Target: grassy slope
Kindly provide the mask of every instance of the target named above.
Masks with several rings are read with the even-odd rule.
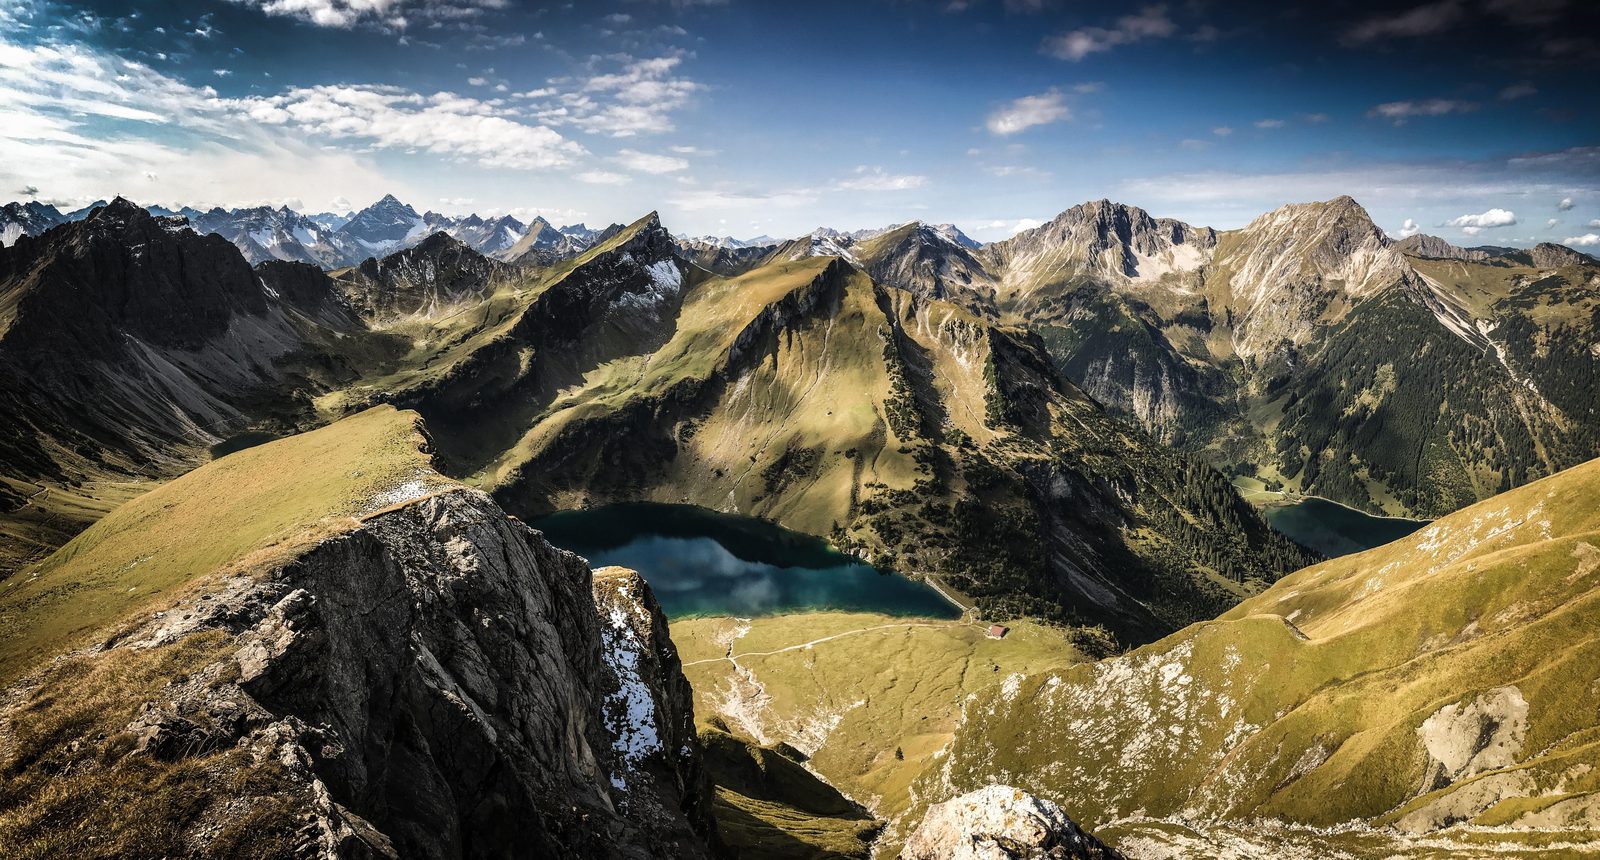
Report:
[[[265,566],[324,536],[349,528],[382,492],[406,481],[440,481],[430,468],[413,414],[381,406],[316,431],[248,449],[217,460],[119,507],[43,561],[0,583],[0,682],[12,680],[32,662],[83,642],[87,636],[136,611],[168,600],[194,578],[220,570],[246,570]]]
[[[1016,778],[1061,802],[1076,819],[1098,826],[1131,814],[1235,818],[1266,816],[1322,827],[1356,819],[1420,831],[1454,821],[1596,830],[1600,718],[1591,701],[1600,659],[1600,638],[1593,622],[1600,599],[1600,460],[1461,510],[1402,541],[1296,572],[1216,621],[1199,624],[1121,658],[1028,679],[1012,696],[992,693],[968,709],[968,724],[952,747],[950,770],[922,787],[930,796],[994,778]],[[1513,716],[1459,727],[1455,740],[1471,748],[1480,733],[1512,758],[1466,768],[1442,785],[1427,774],[1431,762],[1418,728],[1447,707],[1485,702],[1510,685],[1529,703],[1524,726]]]
[[[788,742],[811,756],[809,765],[841,791],[890,823],[886,844],[898,844],[910,822],[898,821],[911,804],[908,787],[951,737],[963,696],[1007,682],[1014,675],[1062,667],[1083,659],[1059,630],[1019,621],[1005,640],[987,639],[984,626],[963,622],[918,621],[864,613],[808,613],[743,621],[723,617],[674,621],[671,630],[695,693],[696,715],[703,720],[719,718],[735,729],[769,743]],[[810,647],[792,647],[823,638]],[[731,650],[737,665],[723,657]]]
[[[882,323],[882,314],[870,302],[870,292],[857,286],[841,313],[841,331],[808,329],[780,343],[776,362],[764,363],[747,383],[728,391],[660,478],[639,489],[643,497],[660,501],[686,501],[718,509],[734,507],[803,531],[825,535],[834,523],[847,518],[853,466],[842,454],[853,448],[861,452],[869,478],[909,487],[915,466],[874,437],[875,403],[888,391],[875,354],[880,342],[871,326]],[[687,294],[675,337],[655,353],[611,361],[588,374],[582,386],[559,397],[516,446],[474,480],[494,488],[520,479],[519,470],[567,429],[587,419],[614,414],[635,401],[661,398],[677,386],[702,386],[721,370],[736,337],[767,307],[809,286],[832,261],[828,258],[811,258],[768,266],[734,279],[717,279],[701,285]],[[768,488],[761,472],[791,448],[824,448],[820,477],[777,499],[766,499]],[[570,494],[551,500],[566,507],[580,500]],[[840,354],[851,349],[870,349],[861,355]]]
[[[826,860],[830,858],[867,858],[881,824],[852,803],[784,751],[761,745],[713,726],[702,727],[699,736],[705,750],[707,769],[715,785],[714,812],[721,839],[741,857],[804,860]]]
[[[311,433],[269,443],[219,459],[115,509],[48,558],[0,584],[0,683],[13,693],[0,709],[0,845],[18,859],[73,857],[271,856],[296,840],[303,810],[316,801],[302,779],[244,746],[188,751],[174,762],[157,755],[130,755],[139,741],[129,727],[155,703],[176,697],[175,686],[194,697],[231,681],[237,671],[229,638],[214,629],[153,647],[71,650],[107,636],[141,614],[168,608],[202,580],[223,573],[249,574],[284,560],[313,541],[357,525],[356,518],[399,499],[391,490],[417,495],[444,481],[431,470],[415,415],[381,406]]]

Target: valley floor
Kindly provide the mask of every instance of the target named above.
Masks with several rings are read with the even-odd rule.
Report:
[[[757,618],[697,618],[674,621],[671,631],[695,694],[695,714],[702,723],[718,719],[734,732],[766,745],[786,743],[808,757],[807,767],[887,824],[876,854],[889,857],[917,822],[900,820],[913,805],[911,782],[933,761],[952,736],[964,696],[1020,675],[1062,667],[1086,659],[1067,641],[1065,631],[1018,621],[1003,640],[988,638],[987,623],[904,618],[864,613],[819,612]]]

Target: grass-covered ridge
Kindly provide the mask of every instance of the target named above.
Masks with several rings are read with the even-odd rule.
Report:
[[[1128,816],[1185,816],[1202,821],[1269,818],[1322,827],[1354,821],[1420,834],[1457,824],[1557,830],[1591,842],[1600,835],[1600,718],[1591,693],[1600,679],[1600,627],[1600,460],[1471,506],[1395,543],[1299,571],[1220,617],[1113,660],[1029,678],[1013,690],[987,692],[966,708],[966,722],[950,749],[949,770],[920,784],[920,796],[934,799],[994,779],[1011,780],[1059,801],[1076,819],[1097,827]]]
[[[167,602],[194,579],[216,572],[245,572],[265,568],[320,539],[355,527],[355,518],[446,480],[431,470],[426,441],[415,414],[380,406],[318,430],[247,449],[219,459],[116,508],[49,557],[0,584],[0,682],[12,680],[34,662],[84,642],[87,637],[140,609]]]
[[[706,618],[678,620],[671,629],[694,692],[697,720],[717,722],[735,732],[770,745],[789,744],[808,756],[808,766],[888,825],[878,850],[897,845],[918,821],[903,818],[912,805],[910,789],[919,774],[938,763],[937,755],[955,731],[961,699],[973,692],[1018,682],[1022,676],[1068,666],[1084,659],[1063,630],[1020,620],[1004,640],[987,638],[987,624],[902,618],[868,613],[818,612],[752,619]]]

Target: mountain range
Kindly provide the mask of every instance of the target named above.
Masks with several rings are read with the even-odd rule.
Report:
[[[344,214],[324,213],[305,215],[285,206],[200,210],[188,207],[174,210],[158,206],[146,207],[153,216],[184,218],[197,233],[221,235],[237,246],[250,264],[274,260],[310,263],[326,269],[342,268],[412,247],[433,233],[444,232],[483,254],[505,259],[549,262],[574,256],[592,243],[600,233],[581,224],[556,229],[541,217],[525,224],[509,214],[485,219],[477,215],[454,217],[430,211],[420,214],[411,206],[389,194],[366,208]],[[64,214],[50,204],[34,202],[8,204],[0,209],[0,245],[14,244],[19,237],[37,235],[59,224],[81,220],[106,201]]]
[[[167,213],[119,198],[75,218],[36,205],[6,208],[16,230],[0,260],[0,605],[1,843],[46,853],[304,853],[310,856],[724,856],[737,843],[799,847],[825,825],[844,857],[891,845],[925,857],[984,841],[1079,857],[1120,856],[1094,835],[1153,857],[1298,845],[1316,856],[1415,856],[1443,838],[1562,850],[1595,826],[1592,711],[1576,701],[1596,682],[1586,618],[1600,434],[1600,261],[1567,248],[1458,249],[1433,238],[1390,240],[1351,198],[1284,206],[1230,232],[1196,227],[1102,199],[1004,241],[979,246],[951,227],[913,222],[852,234],[824,229],[775,245],[674,237],[654,212],[605,230],[421,215],[391,196],[345,220],[269,209]],[[630,571],[594,569],[522,524],[551,512],[619,502],[676,503],[759,517],[939,588],[971,612],[940,635],[953,657],[923,679],[818,670],[818,639],[735,654],[736,631],[682,660],[649,585]],[[1273,530],[1237,490],[1247,482],[1438,520],[1398,543],[1328,562]],[[753,694],[719,701],[685,680],[711,663],[790,653],[831,706],[776,743],[760,716],[796,676],[734,672]],[[849,711],[910,686],[940,728],[901,708],[902,735],[809,760]],[[1050,645],[1040,658],[978,657],[988,623],[1011,621]],[[834,785],[869,785],[874,795],[845,797]]]

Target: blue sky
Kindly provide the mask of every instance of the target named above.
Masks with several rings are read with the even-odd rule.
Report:
[[[1600,123],[1593,71],[1600,63],[1600,22],[1587,4],[1557,0],[1439,0],[1418,4],[1322,3],[1308,10],[1281,3],[1080,4],[1045,0],[963,0],[789,4],[684,0],[544,5],[502,0],[178,0],[67,4],[40,0],[0,0],[0,196],[79,204],[114,194],[171,205],[285,203],[309,211],[362,206],[389,191],[424,210],[545,215],[557,223],[625,221],[657,208],[670,228],[691,233],[796,235],[821,224],[849,229],[910,220],[953,221],[979,239],[994,240],[1084,200],[1108,197],[1191,222],[1230,229],[1280,204],[1352,194],[1394,235],[1420,230],[1471,244],[1600,243]]]

